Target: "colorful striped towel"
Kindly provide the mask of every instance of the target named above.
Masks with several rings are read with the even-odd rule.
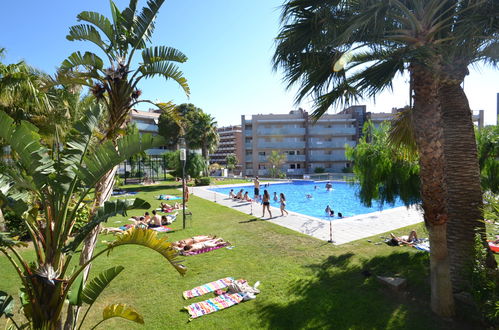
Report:
[[[212,292],[216,290],[221,289],[226,287],[234,281],[235,280],[231,277],[227,277],[216,281],[205,284],[183,292],[183,295],[184,299],[189,299],[195,297],[201,296],[207,293]]]
[[[167,232],[172,230],[172,228],[165,226],[161,226],[159,227],[149,228],[153,230],[154,230],[158,232]]]
[[[230,307],[239,303],[243,300],[244,293],[233,293],[229,294],[224,294],[198,303],[194,303],[188,306],[183,307],[188,311],[192,319],[208,314]]]
[[[185,251],[180,251],[180,254],[184,256],[195,255],[204,253],[208,252],[225,247],[229,246],[230,244],[226,242],[226,243],[223,244],[215,247],[209,247],[195,251],[191,252]]]

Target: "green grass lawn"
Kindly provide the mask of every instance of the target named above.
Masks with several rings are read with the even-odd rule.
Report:
[[[109,256],[98,259],[92,266],[92,276],[112,266],[121,265],[126,268],[104,292],[90,313],[84,328],[88,329],[100,319],[102,307],[111,303],[126,303],[133,306],[144,316],[146,329],[400,329],[428,329],[459,328],[457,324],[444,321],[434,316],[429,309],[428,255],[408,247],[390,247],[385,244],[376,245],[382,235],[339,246],[334,246],[319,240],[196,197],[192,196],[187,209],[194,214],[187,224],[187,229],[168,234],[168,238],[173,241],[196,235],[211,234],[222,237],[235,247],[231,250],[224,248],[200,255],[181,257],[189,271],[182,277],[159,254],[138,246],[128,246],[115,249]],[[188,322],[189,316],[182,308],[188,304],[210,298],[210,294],[187,301],[182,298],[183,291],[228,276],[247,279],[252,284],[259,280],[261,292],[256,299]],[[366,277],[361,273],[364,269],[378,275],[396,275],[408,278],[408,293],[393,293],[372,277]],[[161,193],[181,195],[171,184],[160,186],[131,186],[126,188],[142,192],[137,196],[148,200],[156,208],[160,203],[152,197]],[[0,289],[17,296],[18,280],[4,257],[0,257],[1,280]],[[100,329],[133,329],[142,327],[121,319],[104,322]],[[123,217],[114,217],[106,226],[117,226],[128,222]],[[100,235],[99,242],[113,240],[113,235]],[[181,230],[182,224],[181,218],[171,226]],[[399,230],[396,234],[407,234],[412,227]],[[129,215],[137,215],[142,212],[131,211]],[[420,225],[415,227],[421,234],[423,230]],[[22,253],[33,254],[29,248]],[[101,242],[96,249],[102,248]]]

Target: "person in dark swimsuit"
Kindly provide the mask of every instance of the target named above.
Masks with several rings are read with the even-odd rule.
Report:
[[[262,219],[265,215],[265,209],[267,209],[269,214],[269,218],[272,218],[272,215],[270,209],[270,196],[267,190],[264,190],[264,193],[262,199],[263,208],[263,212]]]

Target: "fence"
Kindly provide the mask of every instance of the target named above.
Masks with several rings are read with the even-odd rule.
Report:
[[[168,172],[166,157],[164,156],[156,156],[152,155],[138,160],[129,159],[119,165],[117,172],[120,178],[124,179],[124,184],[128,184],[166,180]]]

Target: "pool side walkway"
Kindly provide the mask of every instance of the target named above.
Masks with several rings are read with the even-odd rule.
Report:
[[[360,239],[391,231],[403,227],[409,226],[423,221],[423,217],[422,212],[413,207],[407,209],[405,206],[341,219],[331,220],[332,234],[332,238],[335,245],[339,245]],[[330,222],[325,220],[288,211],[290,215],[281,217],[280,209],[270,206],[273,218],[269,219],[267,213],[265,218],[261,218],[262,212],[262,207],[261,203],[235,201],[231,199],[226,195],[214,192],[207,189],[214,188],[221,186],[210,186],[206,187],[195,187],[190,189],[194,196],[200,197],[247,214],[253,215],[257,218],[259,218],[316,238],[327,241],[330,239]],[[235,187],[240,185],[231,185]]]

